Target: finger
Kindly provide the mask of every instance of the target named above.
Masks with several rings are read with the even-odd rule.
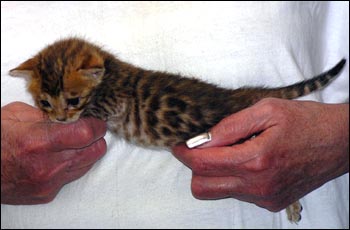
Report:
[[[49,134],[48,139],[51,144],[52,149],[80,148],[85,147],[89,145],[93,142],[103,137],[106,133],[107,127],[104,121],[92,118],[85,118],[71,124],[67,124],[51,123],[48,129]]]
[[[245,180],[239,177],[205,177],[193,175],[191,185],[191,190],[194,197],[198,199],[219,199],[231,197],[243,201],[253,203],[263,202],[264,198],[256,194],[251,191],[250,186]]]
[[[205,177],[193,175],[191,185],[191,189],[192,193],[195,198],[204,200],[213,199],[220,199],[229,197],[243,201],[253,203],[259,206],[267,209],[271,211],[276,211],[280,210],[288,205],[281,197],[267,197],[261,196],[255,187],[247,181],[240,177]]]
[[[240,176],[253,168],[252,163],[266,149],[265,146],[264,139],[265,135],[260,136],[251,141],[239,145],[220,147],[214,147],[203,149],[189,149],[184,145],[178,145],[173,148],[173,153],[175,157],[190,168],[196,175],[209,176]]]
[[[66,173],[65,182],[64,184],[66,184],[76,180],[80,178],[86,174],[93,166],[95,164],[90,164],[92,165],[89,165],[85,167],[72,171],[70,171]]]
[[[254,183],[260,183],[258,182],[252,182],[247,180],[242,177],[207,177],[199,176],[194,174],[192,178],[191,189],[193,196],[198,199],[220,199],[230,197],[243,201],[253,203],[260,207],[267,209],[274,212],[279,211],[285,208],[289,205],[298,200],[300,196],[297,191],[298,190],[293,188],[289,191],[279,193],[271,194],[265,194],[258,188],[264,186]]]
[[[256,204],[258,206],[274,212],[280,211],[289,205],[291,201],[282,197],[266,197],[260,196],[250,192],[248,188],[247,184],[241,181],[239,177],[209,177],[193,176],[191,186],[192,195],[196,198],[202,200],[210,200],[228,198],[233,198],[242,201]]]
[[[218,199],[230,197],[234,197],[235,195],[242,196],[243,194],[236,189],[242,183],[239,177],[205,177],[201,176],[193,175],[191,183],[191,190],[194,197],[198,199]]]
[[[184,145],[179,146],[175,146],[173,150],[174,156],[187,166],[192,169],[193,173],[197,175],[208,176],[225,176],[234,175],[235,171],[235,165],[236,161],[233,156],[233,154],[230,147],[222,147],[218,148],[216,147],[205,149],[194,149],[190,150]]]
[[[57,153],[59,154],[64,158],[69,161],[66,171],[68,172],[71,171],[75,171],[81,168],[84,168],[88,166],[93,164],[101,158],[106,152],[107,147],[106,142],[102,137],[101,139],[97,141],[91,145],[83,149],[66,151],[67,152],[61,153]]]
[[[270,118],[270,114],[264,111],[267,110],[261,110],[259,105],[255,105],[255,106],[245,109],[230,116],[226,118],[221,121],[210,130],[211,137],[211,141],[197,147],[199,148],[203,148],[223,146],[231,145],[243,140],[247,139],[253,135],[259,133],[268,128],[274,125],[269,118]]]
[[[57,152],[68,149],[76,149],[83,148],[89,145],[104,136],[106,132],[106,123],[100,120],[92,118],[85,118],[70,124],[65,124],[49,122],[32,123],[28,124],[28,129],[31,132],[28,136],[27,142],[30,143],[31,150],[43,150]]]

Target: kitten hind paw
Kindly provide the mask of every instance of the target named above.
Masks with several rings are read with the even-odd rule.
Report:
[[[297,201],[287,207],[286,209],[288,220],[293,223],[297,223],[296,224],[301,220],[301,215],[302,207],[299,201]]]

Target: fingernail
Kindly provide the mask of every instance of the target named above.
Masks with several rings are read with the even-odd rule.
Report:
[[[211,136],[210,132],[206,132],[208,133],[203,133],[192,138],[186,141],[186,144],[188,148],[193,148],[208,142],[211,141]]]

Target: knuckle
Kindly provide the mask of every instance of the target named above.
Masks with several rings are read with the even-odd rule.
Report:
[[[84,122],[80,124],[79,123],[80,127],[75,129],[76,133],[76,138],[77,138],[83,141],[88,142],[89,142],[94,139],[94,135],[93,131],[90,126],[89,126],[87,122]]]
[[[273,183],[271,182],[270,184],[268,181],[258,187],[256,191],[257,191],[256,194],[259,198],[260,197],[264,199],[271,200],[275,199],[279,196],[279,192],[280,192],[276,185]]]
[[[253,160],[250,161],[245,164],[245,168],[249,171],[254,172],[258,172],[266,170],[270,168],[271,168],[271,161],[268,156],[264,156],[267,154],[261,154]]]
[[[270,114],[274,114],[280,110],[280,106],[279,99],[273,98],[266,98],[262,100],[261,101],[260,105],[261,105],[265,112],[266,113]]]
[[[273,117],[280,118],[287,116],[286,111],[282,102],[281,99],[275,98],[264,98],[266,99],[262,99],[258,104],[260,105],[261,109],[264,114],[267,114]]]
[[[259,206],[268,210],[272,212],[278,212],[282,210],[284,208],[280,206],[280,205],[273,201],[260,201],[256,204]]]
[[[258,157],[257,157],[254,162],[254,164],[255,170],[260,171],[262,171],[270,168],[271,165],[270,160],[267,156],[263,155]]]
[[[259,191],[259,194],[258,195],[265,198],[268,198],[274,195],[274,192],[272,187],[266,184],[265,185],[260,187],[258,191]]]
[[[58,194],[59,188],[56,187],[58,186],[52,186],[51,183],[46,183],[45,185],[40,187],[38,190],[37,194],[35,194],[35,198],[38,200],[40,200],[40,203],[48,203],[52,201],[56,196]]]
[[[262,107],[269,107],[270,105],[274,103],[275,98],[264,98],[262,99],[255,104]]]

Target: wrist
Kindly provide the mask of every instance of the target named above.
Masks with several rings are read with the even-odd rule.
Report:
[[[338,176],[342,175],[349,172],[349,104],[333,104],[331,105],[327,105],[328,109],[328,114],[330,114],[330,119],[325,121],[329,124],[328,134],[332,142],[332,149],[331,147],[329,153],[335,156],[333,159],[337,162],[338,166],[337,172]]]

